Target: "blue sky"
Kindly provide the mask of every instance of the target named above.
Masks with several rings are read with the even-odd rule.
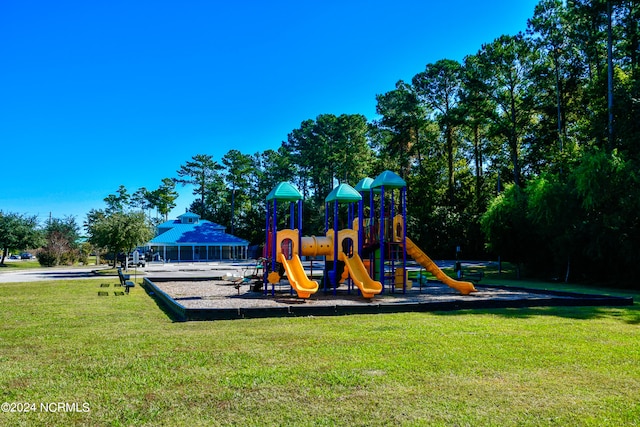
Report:
[[[0,8],[0,210],[38,216],[42,220],[74,215],[80,225],[91,208],[104,208],[103,198],[124,184],[131,193],[141,187],[156,189],[164,177],[174,177],[178,168],[195,154],[211,154],[217,161],[232,148],[250,154],[276,148],[304,120],[323,114],[363,114],[370,120],[375,119],[375,95],[391,91],[398,80],[408,81],[428,64],[444,58],[460,60],[499,36],[524,31],[537,1],[530,0],[485,2],[452,0],[446,2],[417,0],[371,1],[195,1],[135,0],[131,1],[27,0],[2,0]],[[171,217],[181,214],[194,199],[190,188],[177,187],[180,195]]]

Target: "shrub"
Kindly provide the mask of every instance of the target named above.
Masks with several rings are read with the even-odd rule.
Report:
[[[58,258],[55,253],[49,250],[45,249],[37,253],[37,259],[41,266],[46,267],[50,267],[58,265]]]

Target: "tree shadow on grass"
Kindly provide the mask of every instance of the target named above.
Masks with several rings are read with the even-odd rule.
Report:
[[[0,264],[0,268],[10,268],[19,269],[17,268],[18,267],[20,267],[12,263],[3,263],[5,264]]]
[[[437,312],[434,314],[445,315],[455,315],[463,312],[466,313],[500,315],[506,318],[516,319],[520,318],[522,319],[531,318],[539,316],[552,316],[564,318],[580,320],[601,319],[609,318],[619,320],[631,325],[636,325],[640,324],[640,304],[636,303],[628,306],[564,306],[542,307],[505,308],[491,309],[485,309],[443,312]]]

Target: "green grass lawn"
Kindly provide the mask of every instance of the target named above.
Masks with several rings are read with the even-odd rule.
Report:
[[[20,270],[27,269],[42,268],[37,260],[5,260],[5,264],[0,264],[0,272],[4,270],[4,269],[9,270]]]
[[[0,284],[0,402],[36,404],[34,413],[0,413],[0,426],[60,425],[171,426],[249,425],[380,426],[396,425],[491,426],[617,426],[640,425],[640,305],[617,308],[551,308],[267,319],[174,323],[140,287],[135,287],[128,296],[115,296],[117,277],[93,280]],[[63,410],[45,412],[40,405],[56,409],[58,401],[69,406]]]

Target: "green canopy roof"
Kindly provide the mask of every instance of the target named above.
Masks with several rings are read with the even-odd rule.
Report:
[[[284,201],[297,201],[303,199],[302,193],[291,184],[287,182],[281,182],[267,195],[266,200],[269,201],[273,200]]]
[[[356,202],[361,200],[362,196],[352,187],[349,184],[343,183],[334,188],[326,198],[325,202]]]
[[[387,170],[378,175],[371,184],[371,188],[378,188],[383,186],[386,188],[401,188],[406,187],[406,182],[399,176],[393,172]]]
[[[366,177],[359,181],[355,188],[358,192],[365,192],[370,190],[373,179],[368,177]]]

